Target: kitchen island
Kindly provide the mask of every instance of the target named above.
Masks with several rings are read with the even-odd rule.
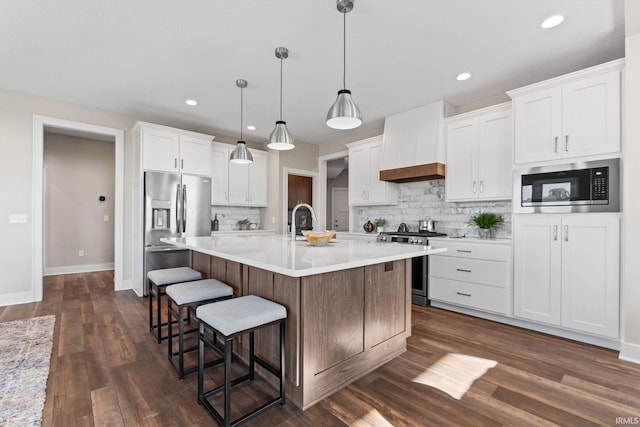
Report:
[[[234,296],[254,294],[282,304],[287,310],[285,357],[286,397],[298,407],[305,409],[406,351],[406,341],[411,332],[411,258],[446,251],[442,248],[349,240],[333,240],[323,247],[312,246],[304,240],[293,241],[282,235],[262,235],[258,236],[226,236],[171,238],[161,240],[192,251],[192,267],[202,272],[204,277],[222,280],[234,288]],[[275,364],[278,359],[278,335],[275,326],[256,333],[256,353]],[[246,339],[234,348],[243,358],[246,354]]]

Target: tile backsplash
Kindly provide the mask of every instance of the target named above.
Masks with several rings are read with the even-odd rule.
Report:
[[[497,201],[457,202],[445,202],[445,179],[436,180],[405,183],[398,184],[399,195],[397,205],[391,206],[368,206],[358,207],[356,214],[357,225],[351,227],[353,231],[362,232],[364,223],[368,220],[372,221],[377,218],[382,218],[386,219],[385,231],[395,231],[400,223],[404,222],[408,225],[411,231],[417,231],[419,221],[428,217],[436,221],[437,231],[450,234],[457,231],[468,236],[477,235],[477,229],[469,223],[472,216],[481,212],[493,212],[503,217],[504,221],[502,225],[496,232],[494,237],[511,237],[511,216],[512,204],[511,200]]]
[[[226,231],[239,230],[237,222],[238,220],[247,219],[251,222],[258,224],[258,228],[261,229],[260,218],[260,208],[228,206],[211,206],[211,220],[212,222],[216,213],[219,221],[219,231]]]

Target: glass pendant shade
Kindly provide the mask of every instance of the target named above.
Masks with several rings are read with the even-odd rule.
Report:
[[[238,141],[236,148],[232,152],[230,156],[230,161],[237,164],[248,164],[253,162],[253,157],[249,151],[246,147],[245,141]]]
[[[362,117],[359,109],[352,99],[350,90],[345,89],[338,91],[337,99],[327,113],[326,124],[331,128],[343,130],[356,128],[362,124]]]
[[[276,150],[289,150],[295,148],[294,143],[293,145],[294,138],[289,132],[286,126],[286,122],[279,119],[276,123],[274,130],[270,133],[268,148]]]

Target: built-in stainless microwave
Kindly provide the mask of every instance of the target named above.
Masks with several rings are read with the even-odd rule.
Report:
[[[514,194],[517,196],[514,205],[514,212],[521,213],[548,212],[620,212],[620,186],[619,159],[602,160],[569,164],[537,167],[516,171],[515,176]]]

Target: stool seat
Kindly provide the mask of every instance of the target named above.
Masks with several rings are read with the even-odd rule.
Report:
[[[286,308],[279,304],[254,295],[249,295],[223,301],[199,306],[196,311],[196,317],[221,333],[226,336],[232,335],[236,333],[270,323],[287,317]]]
[[[166,288],[165,292],[177,305],[181,306],[186,304],[190,304],[202,301],[216,299],[227,296],[233,296],[233,288],[230,286],[216,279],[205,279],[171,285]]]
[[[203,279],[201,273],[188,267],[177,267],[175,268],[161,269],[149,271],[147,274],[147,278],[157,286],[161,286]]]

